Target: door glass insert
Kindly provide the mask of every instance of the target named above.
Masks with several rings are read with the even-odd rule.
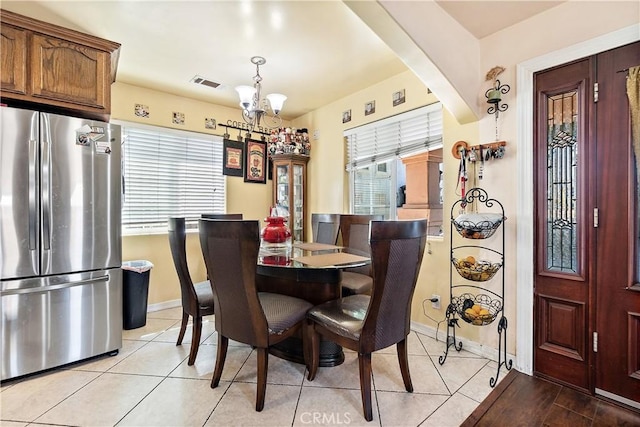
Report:
[[[547,179],[546,268],[551,271],[567,273],[578,273],[578,230],[577,226],[578,210],[577,198],[578,194],[577,177],[578,145],[578,94],[576,90],[548,97],[547,102],[548,111],[547,122]]]

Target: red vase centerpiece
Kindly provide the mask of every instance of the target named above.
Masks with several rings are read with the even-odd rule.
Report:
[[[275,215],[275,209],[272,209],[272,216],[267,217],[265,218],[266,226],[261,231],[262,246],[268,248],[276,248],[278,249],[291,247],[291,232],[289,228],[285,223],[285,217]]]

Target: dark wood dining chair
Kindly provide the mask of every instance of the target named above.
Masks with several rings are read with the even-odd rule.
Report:
[[[195,361],[199,347],[202,327],[202,317],[214,314],[214,300],[211,286],[208,280],[193,284],[188,268],[186,252],[186,241],[185,218],[168,218],[168,231],[170,247],[180,286],[183,312],[181,326],[176,345],[181,345],[185,334],[190,315],[193,319],[192,336],[188,365],[193,365]]]
[[[334,245],[337,243],[340,225],[340,214],[330,214],[312,213],[311,219],[312,225],[312,234],[313,242]]]
[[[369,230],[370,222],[374,220],[384,220],[383,215],[342,214],[340,217],[340,233],[342,245],[346,247],[355,249],[369,255]],[[341,283],[343,296],[366,293],[370,292],[373,284],[373,280],[371,276],[371,266],[365,266],[353,268],[343,271]]]
[[[242,220],[243,218],[243,214],[241,213],[210,213],[208,214],[203,214],[202,213],[201,218],[207,219],[226,220]]]
[[[250,345],[256,348],[257,356],[257,378],[256,411],[261,411],[264,406],[268,365],[268,353],[269,347],[293,335],[302,327],[307,311],[313,306],[309,302],[290,296],[266,292],[258,292],[256,286],[256,274],[260,241],[259,222],[255,220],[241,221],[229,221],[200,219],[200,241],[206,265],[215,295],[215,324],[218,335],[217,357],[211,387],[217,387],[223,371],[229,339]]]
[[[372,421],[371,386],[371,353],[396,344],[400,368],[405,387],[408,392],[413,391],[410,375],[407,352],[407,337],[410,331],[411,303],[423,257],[427,232],[427,221],[423,219],[406,221],[372,221],[371,226],[371,234],[370,238],[373,276],[374,284],[370,295],[355,295],[327,302],[312,308],[307,315],[307,329],[310,351],[307,352],[308,380],[312,381],[317,373],[319,361],[319,335],[327,339],[358,353],[359,373],[364,416],[367,421]]]

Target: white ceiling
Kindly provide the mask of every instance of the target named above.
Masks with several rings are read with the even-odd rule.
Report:
[[[22,1],[2,0],[2,8],[38,19],[78,30],[122,44],[117,76],[117,81],[223,105],[235,107],[238,103],[234,86],[251,83],[256,67],[250,63],[251,56],[264,56],[268,62],[260,68],[264,93],[279,92],[289,96],[282,113],[285,118],[292,119],[406,70],[406,65],[344,4],[338,0],[320,1],[307,0],[287,1],[109,1]],[[557,5],[563,1],[448,1],[436,2],[477,38],[484,37]],[[195,74],[223,84],[216,89],[190,83]]]

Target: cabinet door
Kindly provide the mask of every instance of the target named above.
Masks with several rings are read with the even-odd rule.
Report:
[[[292,204],[293,210],[292,220],[290,226],[294,240],[299,241],[304,241],[304,231],[303,233],[304,220],[304,166],[299,164],[293,164],[293,169],[292,173],[293,179],[292,187],[293,193],[293,200]]]
[[[104,109],[109,105],[110,83],[107,78],[110,74],[110,54],[104,51],[97,50],[83,45],[48,36],[34,33],[31,42],[31,90],[34,97],[91,107]]]
[[[3,24],[0,29],[1,37],[0,50],[3,54],[0,56],[1,66],[0,71],[1,87],[2,91],[20,94],[26,94],[27,71],[26,66],[27,36],[27,31],[12,26]]]
[[[289,174],[289,163],[279,163],[275,164],[276,176],[275,199],[275,203],[282,211],[286,211],[289,217],[290,211],[289,181],[290,183]]]

